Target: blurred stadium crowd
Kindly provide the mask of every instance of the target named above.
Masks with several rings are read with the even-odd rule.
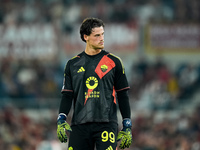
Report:
[[[130,93],[134,100],[138,100],[141,105],[147,106],[152,110],[165,110],[176,109],[177,106],[182,103],[187,102],[193,97],[194,93],[198,92],[200,85],[199,86],[200,80],[200,65],[195,65],[191,63],[183,63],[179,64],[175,70],[172,70],[169,65],[165,62],[163,58],[157,58],[154,63],[149,63],[146,58],[142,58],[138,59],[138,62],[134,63],[132,69],[131,87]]]
[[[148,109],[153,112],[148,115],[141,114],[133,117],[133,126],[134,142],[130,149],[141,150],[200,150],[200,107],[197,106],[195,110],[189,115],[184,113],[173,118],[168,118],[156,119],[155,111],[165,111],[176,110],[181,103],[191,103],[194,94],[199,93],[200,83],[200,61],[198,65],[187,62],[178,65],[176,69],[172,70],[168,64],[162,58],[158,58],[154,63],[150,63],[145,57],[139,57],[136,63],[133,63],[129,69],[132,74],[128,76],[131,88],[130,92],[130,100],[134,109]],[[47,104],[53,99],[54,104],[58,105],[60,101],[60,92],[62,85],[64,67],[63,62],[68,60],[60,60],[57,56],[52,60],[47,61],[35,59],[17,59],[10,55],[7,57],[0,57],[0,149],[5,150],[62,150],[64,146],[59,144],[56,134],[56,124],[57,108],[53,107],[49,114],[49,118],[38,116],[39,119],[34,119],[29,116],[25,110],[28,105],[30,107],[40,101]],[[136,23],[142,26],[150,22],[163,23],[200,23],[200,1],[198,0],[101,0],[44,0],[40,1],[34,0],[0,0],[0,24],[17,24],[48,23],[52,24],[56,27],[58,35],[65,34],[70,34],[74,29],[73,25],[80,22],[86,17],[90,16],[99,17],[107,23]],[[42,106],[37,105],[36,109],[42,110]]]
[[[184,115],[172,117],[173,118],[166,117],[158,118],[153,112],[147,116],[142,114],[136,116],[133,120],[134,125],[133,132],[133,144],[130,149],[141,150],[199,150],[200,148],[199,139],[200,141],[200,108],[196,107],[195,111],[190,115]],[[66,145],[62,145],[58,142],[55,128],[56,124],[55,120],[56,116],[55,112],[51,111],[50,118],[41,117],[37,120],[32,119],[21,109],[14,107],[8,107],[1,109],[0,118],[0,149],[5,150],[59,150],[66,149]]]
[[[39,23],[50,22],[56,24],[61,24],[60,26],[64,31],[69,32],[73,29],[73,24],[77,22],[80,23],[85,17],[92,16],[99,17],[107,23],[111,22],[122,23],[139,22],[140,24],[152,22],[170,22],[189,23],[187,22],[200,23],[200,15],[199,13],[200,5],[198,0],[189,0],[191,1],[183,0],[136,0],[132,1],[126,0],[83,0],[45,0],[41,1],[31,0],[1,0],[0,11],[0,23],[6,23],[12,20],[16,23],[28,23],[41,22]]]

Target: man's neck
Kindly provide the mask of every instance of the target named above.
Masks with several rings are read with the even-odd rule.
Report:
[[[86,47],[85,52],[87,55],[96,55],[100,53],[101,51],[101,49],[87,49]]]

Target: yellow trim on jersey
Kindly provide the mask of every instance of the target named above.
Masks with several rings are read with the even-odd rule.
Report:
[[[79,57],[77,55],[73,57],[69,60],[75,59],[73,58]],[[64,70],[65,68],[66,70],[67,65],[66,63]],[[64,75],[65,77],[65,72]]]
[[[73,57],[72,56],[71,60],[79,56],[77,56],[77,55]]]
[[[111,55],[117,58],[117,60],[118,58],[122,66],[123,74],[125,74],[124,66],[122,61],[121,58],[111,53],[108,53]]]

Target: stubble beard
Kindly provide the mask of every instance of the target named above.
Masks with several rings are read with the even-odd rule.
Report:
[[[93,48],[96,50],[100,50],[104,49],[104,45],[102,46],[97,46]]]

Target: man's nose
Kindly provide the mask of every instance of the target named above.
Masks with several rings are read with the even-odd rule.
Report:
[[[101,38],[99,39],[104,40],[104,35],[101,35]]]

